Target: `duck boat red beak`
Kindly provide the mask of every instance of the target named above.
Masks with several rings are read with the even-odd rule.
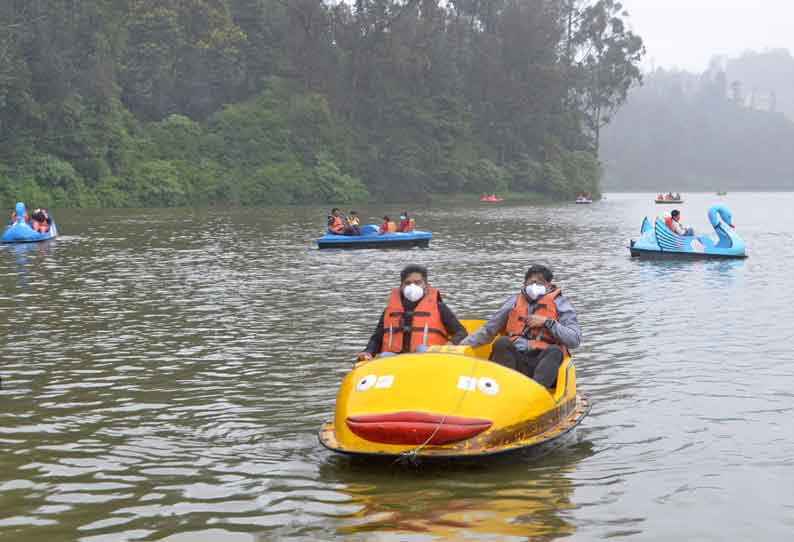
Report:
[[[422,444],[441,445],[456,442],[470,438],[486,430],[491,427],[492,422],[484,419],[440,415],[421,412],[408,412],[391,413],[348,416],[346,420],[347,425],[354,434],[368,441],[387,444],[406,445],[418,445]]]

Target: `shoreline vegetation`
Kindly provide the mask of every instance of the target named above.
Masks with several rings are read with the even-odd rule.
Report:
[[[643,86],[632,89],[627,102],[603,133],[601,155],[605,165],[604,190],[634,190],[680,191],[705,190],[723,191],[790,190],[794,189],[794,121],[794,58],[789,51],[777,49],[760,52],[747,52],[735,58],[715,57],[703,73],[661,69],[645,74]]]
[[[644,52],[642,40],[627,28],[623,8],[617,0],[497,0],[479,3],[432,0],[359,0],[355,3],[315,0],[151,0],[66,3],[55,0],[0,3],[0,140],[0,205],[7,209],[17,200],[46,207],[157,207],[235,205],[241,206],[418,201],[441,197],[465,200],[494,192],[509,200],[545,201],[573,199],[578,192],[598,195],[602,169],[597,157],[601,131],[641,77],[638,66]]]

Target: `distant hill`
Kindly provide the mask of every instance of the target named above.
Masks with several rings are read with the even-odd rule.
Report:
[[[770,51],[763,53],[748,53],[734,60],[715,59],[710,68],[701,75],[678,71],[657,70],[645,76],[644,86],[632,89],[626,104],[616,115],[602,135],[601,159],[605,168],[604,190],[626,190],[675,191],[698,190],[794,190],[794,58],[786,51]],[[790,110],[791,118],[783,114]]]
[[[748,104],[758,107],[780,111],[786,114],[790,119],[794,120],[794,56],[786,49],[776,49],[762,52],[747,52],[737,58],[728,60],[725,64],[725,68],[729,82],[738,82]]]

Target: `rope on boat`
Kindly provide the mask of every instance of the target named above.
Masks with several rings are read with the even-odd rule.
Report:
[[[414,465],[418,464],[418,455],[429,443],[437,434],[445,422],[448,416],[457,412],[460,408],[464,399],[470,390],[468,386],[463,392],[457,404],[454,408],[452,413],[446,413],[438,423],[432,434],[422,443],[413,449],[403,452],[401,452],[393,464],[400,462],[407,461]],[[481,360],[478,358],[474,357],[470,373],[471,375],[475,375],[475,369],[477,365]]]

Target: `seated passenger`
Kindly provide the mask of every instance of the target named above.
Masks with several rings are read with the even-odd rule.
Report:
[[[684,236],[693,236],[694,232],[693,228],[689,227],[684,227],[680,222],[680,210],[673,210],[669,216],[665,216],[665,223],[669,229],[678,234]]]
[[[428,284],[426,268],[418,265],[407,265],[400,274],[401,286],[392,290],[385,309],[365,350],[356,355],[358,360],[370,360],[377,354],[390,353],[394,354],[425,351],[429,346],[446,344],[451,340],[454,345],[460,343],[467,335],[466,330],[452,311],[444,303],[439,292]]]
[[[362,234],[360,228],[360,220],[356,211],[350,211],[349,215],[347,218],[347,225],[345,229],[345,235],[351,235],[358,236]]]
[[[558,370],[569,348],[577,348],[581,340],[581,331],[574,308],[558,287],[551,283],[553,276],[551,270],[541,265],[533,265],[527,270],[521,292],[510,297],[495,314],[479,329],[463,340],[460,344],[476,347],[489,343],[498,334],[506,335],[495,341],[490,359],[495,362],[526,375],[547,388],[555,387]]]
[[[403,212],[400,216],[400,222],[397,228],[396,232],[406,232],[410,231],[410,222],[409,217],[407,211],[403,211]]]
[[[390,217],[386,214],[383,218],[383,222],[379,228],[379,234],[393,233],[396,229],[396,224],[390,220]]]
[[[32,222],[31,227],[36,231],[43,234],[49,232],[50,223],[50,219],[45,209],[36,209],[31,216]]]
[[[328,232],[332,234],[340,235],[344,235],[345,226],[344,221],[338,208],[333,208],[328,218]]]

